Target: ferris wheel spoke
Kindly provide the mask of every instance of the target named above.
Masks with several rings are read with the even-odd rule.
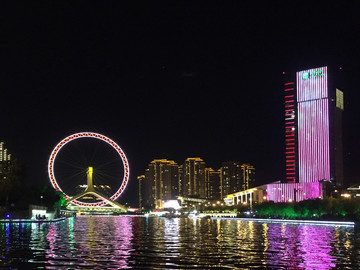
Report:
[[[78,165],[68,161],[61,159],[57,162],[64,164],[62,165],[67,165],[73,168],[78,169],[83,169],[84,167],[85,166]]]
[[[82,184],[86,184],[86,178],[84,177],[80,174],[76,175],[74,175],[66,177],[62,177],[61,180],[63,186],[67,185],[67,187],[73,187]]]
[[[79,159],[78,163],[79,161],[81,164],[85,164],[89,163],[88,157],[85,150],[86,150],[86,146],[84,142],[79,141],[79,139],[77,139],[75,144],[74,155],[75,153],[77,154],[72,156],[75,157],[79,158]]]
[[[65,177],[68,179],[72,179],[76,177],[83,176],[86,174],[86,170],[82,170],[84,171],[80,171],[76,173],[71,173],[71,175]]]
[[[90,160],[90,162],[94,163],[93,162],[97,159],[96,158],[98,152],[99,144],[96,144],[96,145],[93,150],[92,153]]]
[[[66,145],[66,146],[62,148],[62,151],[57,155],[59,156],[61,156],[56,158],[61,160],[59,161],[69,160],[68,162],[74,165],[75,166],[81,167],[81,164],[83,164],[83,158],[82,156],[80,160],[79,158],[79,154],[81,154],[81,149],[79,149],[77,144],[74,144],[74,147],[70,147],[73,145]]]
[[[114,184],[119,185],[117,184],[119,181],[119,177],[107,174],[96,174],[96,176],[94,178],[95,181],[99,183],[101,183],[105,185],[109,185],[114,186]]]
[[[119,164],[119,160],[112,159],[114,160],[110,160],[106,162],[101,163],[103,164],[98,164],[97,167],[99,169],[106,167],[104,166],[114,165],[115,168],[119,166],[117,165],[116,167],[116,164]]]

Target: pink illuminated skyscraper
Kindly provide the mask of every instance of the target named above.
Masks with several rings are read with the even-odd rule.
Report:
[[[340,185],[343,183],[342,138],[342,129],[341,116],[343,109],[343,93],[335,85],[336,73],[330,74],[327,66],[296,72],[295,78],[288,76],[284,83],[285,99],[285,158],[286,162],[285,171],[285,183],[306,183],[324,180],[333,181]]]
[[[285,97],[284,105],[285,113],[285,178],[283,183],[277,183],[269,184],[267,188],[269,200],[279,201],[300,200],[322,197],[322,189],[319,181],[326,180],[336,185],[343,186],[343,159],[342,132],[343,92],[338,89],[340,81],[339,70],[332,70],[326,66],[296,72],[295,76],[285,73],[284,89]]]
[[[303,183],[318,182],[316,181],[327,180],[342,186],[343,180],[343,167],[341,114],[343,110],[343,94],[335,85],[335,74],[330,74],[328,67],[322,67],[296,72],[297,130],[297,144],[298,182]]]

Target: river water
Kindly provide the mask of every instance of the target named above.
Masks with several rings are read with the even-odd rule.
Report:
[[[225,219],[156,218],[148,217],[80,216],[51,224],[0,224],[0,269],[360,269],[360,231],[355,227],[266,223]]]

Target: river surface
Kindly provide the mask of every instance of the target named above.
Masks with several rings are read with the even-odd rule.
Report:
[[[266,223],[225,219],[156,218],[148,217],[79,216],[55,223],[31,224],[0,224],[0,269],[360,269],[360,230],[355,227]]]

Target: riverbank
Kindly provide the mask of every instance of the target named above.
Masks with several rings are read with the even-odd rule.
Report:
[[[52,223],[61,221],[67,219],[64,217],[60,217],[62,218],[52,219],[0,219],[0,223]]]
[[[211,217],[211,219],[215,219],[234,220],[247,221],[273,223],[282,223],[303,224],[319,225],[326,226],[349,226],[353,227],[357,223],[350,221],[340,221],[310,220],[304,220],[284,219],[273,219],[253,218],[243,218],[215,217]]]

